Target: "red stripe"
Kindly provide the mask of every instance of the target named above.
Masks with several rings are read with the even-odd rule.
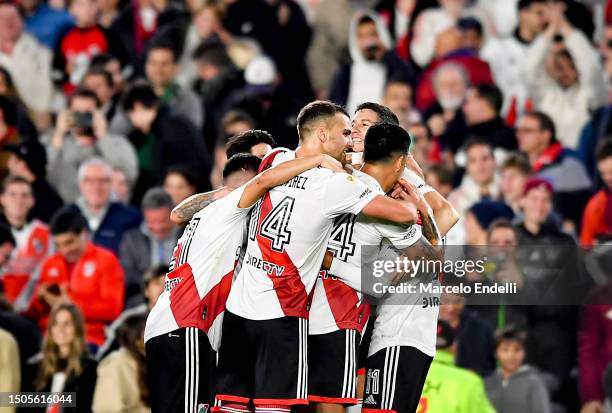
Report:
[[[249,403],[250,399],[250,398],[232,395],[217,394],[216,396],[215,396],[217,400],[233,402],[242,403]]]
[[[253,401],[254,405],[269,405],[273,404],[282,405],[295,405],[308,404],[308,399],[254,399]]]
[[[270,168],[271,167],[276,156],[281,153],[285,152],[285,150],[281,149],[277,149],[272,151],[262,159],[258,170],[258,174]]]
[[[366,368],[364,367],[357,369],[357,374],[358,376],[362,376],[365,375],[366,371]]]
[[[327,274],[321,274],[322,281],[331,312],[337,325],[341,329],[352,329],[356,330],[361,334],[370,314],[371,310],[370,306],[365,300],[361,300],[357,292],[347,284],[340,280]]]
[[[357,398],[339,398],[319,396],[313,395],[309,395],[308,397],[309,401],[321,403],[329,403],[340,404],[355,405],[358,403]]]
[[[227,299],[231,289],[234,270],[233,269],[221,278],[219,283],[214,286],[205,296],[201,301],[199,314],[201,319],[200,328],[207,332],[208,332],[213,323],[216,319],[225,309]]]
[[[272,282],[280,304],[285,316],[292,316],[304,318],[308,318],[308,311],[307,307],[308,297],[306,290],[297,268],[293,263],[286,251],[280,252],[272,250],[272,241],[262,236],[258,232],[257,237],[258,245],[264,261],[271,262],[285,268],[280,276],[273,274],[267,274]],[[263,199],[259,216],[258,228],[272,209],[272,204],[269,193],[266,193]]]

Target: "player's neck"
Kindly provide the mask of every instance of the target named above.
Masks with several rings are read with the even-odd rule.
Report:
[[[323,153],[319,147],[312,146],[308,145],[302,145],[295,149],[296,158],[300,158],[309,156],[320,155]]]
[[[389,174],[387,168],[385,168],[375,164],[366,163],[362,166],[361,171],[371,176],[376,179],[382,188],[385,193],[390,191],[395,183],[395,181],[391,182],[390,178],[391,174]]]

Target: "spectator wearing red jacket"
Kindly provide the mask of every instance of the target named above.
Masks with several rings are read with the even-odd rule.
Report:
[[[58,302],[71,301],[80,307],[85,317],[87,342],[96,345],[101,345],[104,341],[104,327],[115,319],[122,311],[124,299],[124,273],[118,260],[113,253],[90,242],[87,233],[87,221],[81,214],[69,208],[63,208],[56,213],[50,223],[51,232],[58,252],[46,260],[43,264],[39,280],[34,291],[34,298],[25,315],[38,322],[42,329],[46,326],[50,309]]]
[[[612,197],[610,193],[610,188],[612,188],[612,139],[608,139],[601,144],[597,152],[597,167],[604,185],[590,200],[587,205],[582,218],[582,224],[580,236],[580,242],[582,246],[591,246],[598,241],[609,240],[612,236]]]

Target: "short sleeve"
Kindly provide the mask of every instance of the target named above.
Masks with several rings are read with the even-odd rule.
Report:
[[[417,225],[403,226],[398,224],[384,223],[376,224],[376,228],[384,238],[387,238],[396,248],[405,248],[410,246],[417,242],[420,239],[421,233]]]
[[[419,191],[421,195],[425,195],[427,193],[434,191],[434,189],[425,182],[418,174],[411,170],[406,168],[401,177],[416,187]]]
[[[356,177],[343,173],[332,173],[326,183],[323,195],[324,213],[330,217],[334,217],[341,214],[348,213],[356,215],[360,213],[364,207],[378,195],[376,192],[370,189]]]

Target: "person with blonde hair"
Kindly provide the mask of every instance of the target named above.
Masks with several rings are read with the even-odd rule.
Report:
[[[85,339],[85,322],[81,311],[75,304],[67,302],[59,302],[52,308],[47,329],[47,335],[41,352],[38,375],[35,382],[35,391],[54,392],[73,392],[77,393],[76,406],[73,411],[79,413],[91,412],[91,404],[97,377],[96,371],[97,363],[90,355]],[[55,412],[58,406],[50,405],[42,411],[46,413]],[[62,411],[66,411],[65,407]]]

